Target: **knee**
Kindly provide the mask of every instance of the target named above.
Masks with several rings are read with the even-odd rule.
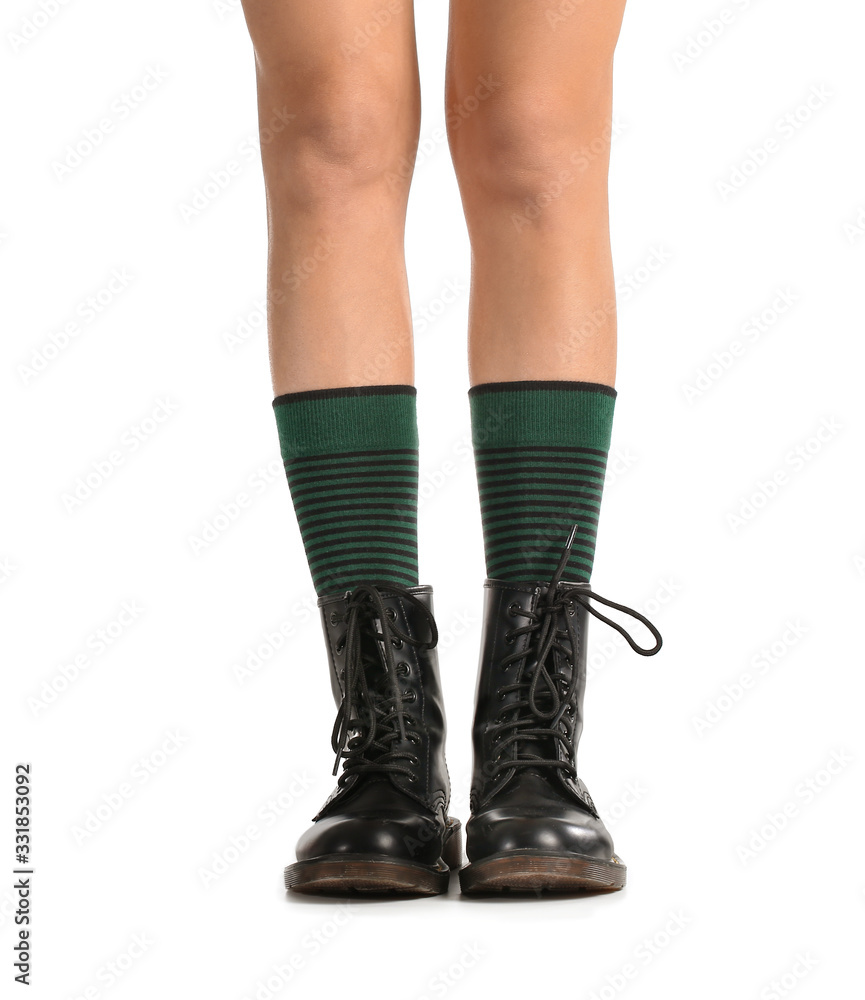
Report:
[[[449,103],[448,126],[454,165],[464,197],[467,201],[512,200],[520,201],[536,196],[548,187],[564,184],[578,188],[576,182],[599,166],[605,174],[613,131],[608,104],[596,88],[587,88],[578,99],[553,92],[548,88],[514,87],[509,90],[502,87],[472,112],[457,98],[454,104]]]
[[[384,75],[348,76],[341,67],[336,70],[325,68],[295,76],[289,81],[260,81],[260,121],[262,157],[266,177],[272,185],[281,185],[295,200],[311,202],[344,197],[347,188],[357,194],[357,189],[386,181],[394,188],[393,177],[410,176],[417,145],[419,125],[419,103],[400,89],[398,82]],[[267,128],[272,104],[274,116],[289,119],[286,128],[278,130]]]

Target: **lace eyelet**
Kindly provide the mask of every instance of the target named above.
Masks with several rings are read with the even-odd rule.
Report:
[[[404,661],[401,661],[396,664],[396,671],[399,676],[408,676],[410,671],[409,664]]]
[[[515,637],[510,633],[506,633],[505,640],[508,645],[512,645],[515,641]]]
[[[419,744],[422,742],[420,737],[418,733],[408,732],[407,737],[408,741],[415,744]]]
[[[401,649],[404,644],[402,639],[396,638],[392,638],[391,641],[392,646],[397,649]]]
[[[335,611],[331,611],[329,619],[331,626],[335,626],[339,623],[339,619]]]
[[[387,607],[385,610],[385,615],[390,621],[394,621],[396,617],[396,614],[393,608]]]
[[[417,699],[417,695],[413,690],[404,694],[402,698],[403,702],[414,703]]]
[[[415,755],[412,755],[409,759],[409,763],[413,766],[419,766],[420,762],[419,758]]]
[[[572,617],[576,615],[576,608],[574,602],[570,601],[567,607],[567,611],[568,615]]]
[[[516,615],[518,611],[522,610],[520,605],[516,602],[512,602],[509,606],[508,610],[508,614],[512,617]]]

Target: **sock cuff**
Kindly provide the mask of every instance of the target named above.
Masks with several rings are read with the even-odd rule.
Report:
[[[308,391],[279,395],[273,402],[283,461],[313,455],[382,450],[418,450],[416,405],[416,387],[408,385],[348,387]]]
[[[407,395],[416,397],[417,391],[414,385],[366,385],[364,386],[342,387],[303,391],[279,395],[272,401],[274,407],[307,400],[334,399],[346,397],[354,397],[388,395]]]
[[[469,390],[469,397],[473,398],[496,392],[513,392],[537,390],[547,391],[554,390],[560,390],[568,392],[596,392],[615,398],[617,393],[615,388],[604,384],[581,381],[555,380],[520,380],[516,381],[483,383],[472,386]]]
[[[594,449],[605,453],[609,451],[616,394],[615,388],[597,383],[552,380],[485,383],[474,386],[469,391],[474,449],[556,446]]]

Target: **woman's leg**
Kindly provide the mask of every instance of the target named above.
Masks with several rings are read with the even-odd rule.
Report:
[[[361,581],[417,584],[417,436],[410,311],[403,247],[407,197],[419,130],[419,86],[412,4],[377,0],[286,1],[243,0],[255,52],[269,235],[268,289],[270,357],[281,451],[314,585],[318,594],[342,592]]]
[[[275,394],[343,386],[412,383],[413,375],[411,320],[403,248],[406,205],[419,128],[420,101],[412,3],[371,0],[328,0],[324,2],[285,2],[281,0],[242,0],[255,53],[269,236],[268,281],[270,357]]]
[[[447,97],[450,140],[472,244],[472,286],[470,316],[470,369],[472,384],[531,379],[568,379],[614,385],[616,320],[608,222],[607,181],[611,119],[613,54],[623,16],[624,0],[582,0],[566,7],[573,13],[557,13],[557,6],[540,0],[452,0]],[[489,96],[479,102],[471,100],[481,78],[489,81]]]
[[[450,139],[472,245],[470,323],[471,413],[488,578],[473,737],[472,814],[466,829],[469,864],[459,873],[463,892],[511,889],[609,890],[623,887],[626,871],[576,769],[576,748],[583,722],[588,596],[615,396],[615,304],[608,229],[607,174],[611,121],[612,62],[624,0],[584,0],[556,7],[545,0],[452,0],[448,85]],[[486,78],[489,97],[470,100],[478,77]]]
[[[623,14],[624,0],[583,0],[561,9],[540,0],[452,0],[447,89],[451,147],[471,239],[472,275],[469,336],[472,414],[488,576],[523,582],[550,579],[572,523],[579,527],[565,579],[588,581],[591,570],[615,394],[616,316],[608,221],[607,182],[611,120],[613,54]]]
[[[447,817],[448,779],[444,756],[444,718],[434,648],[436,635],[429,588],[418,588],[417,542],[418,445],[409,304],[403,250],[406,206],[419,129],[419,89],[411,0],[243,0],[255,49],[270,243],[268,276],[269,328],[275,411],[282,455],[321,611],[339,713],[334,731],[335,767],[344,764],[338,787],[297,844],[297,861],[286,869],[286,888],[304,892],[363,890],[431,894],[447,889],[448,869],[461,855],[459,825]],[[289,124],[280,132],[271,127],[274,117]]]

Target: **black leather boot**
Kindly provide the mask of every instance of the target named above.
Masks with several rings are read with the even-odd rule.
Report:
[[[319,598],[334,693],[339,708],[331,740],[336,756],[334,775],[344,758],[343,770],[335,790],[297,843],[297,862],[285,868],[285,888],[300,892],[359,892],[433,895],[447,890],[450,870],[462,863],[461,823],[447,815],[451,788],[444,755],[445,723],[436,651],[437,634],[430,587],[360,584],[349,593]]]
[[[595,595],[588,584],[561,582],[576,529],[570,533],[561,561],[549,584],[516,584],[490,579],[486,581],[484,621],[473,733],[474,763],[471,796],[471,815],[466,828],[466,851],[470,863],[459,873],[463,893],[504,891],[614,891],[625,886],[626,867],[614,852],[612,840],[576,768],[576,754],[583,721],[583,700],[586,681],[586,627],[589,613],[617,629],[637,653],[649,656],[661,649],[661,635],[643,615]],[[589,605],[590,599],[627,613],[648,627],[656,642],[652,648],[640,648],[626,631]]]

